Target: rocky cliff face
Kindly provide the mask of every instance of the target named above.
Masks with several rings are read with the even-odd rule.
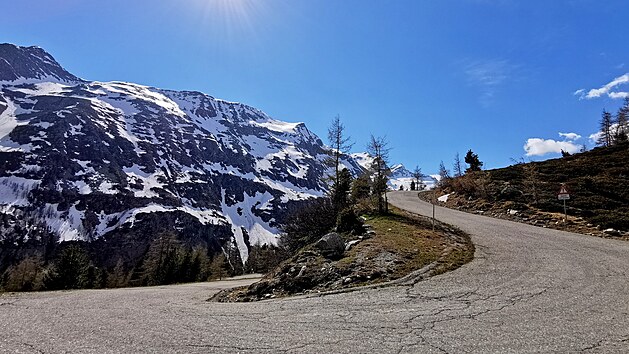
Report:
[[[31,226],[42,225],[56,235],[60,241],[81,240],[105,244],[129,244],[129,240],[142,245],[137,251],[126,249],[128,253],[142,253],[149,241],[165,232],[176,233],[184,242],[201,243],[216,252],[224,252],[239,263],[246,260],[250,245],[277,242],[278,227],[288,212],[302,200],[323,195],[326,188],[324,177],[329,171],[325,165],[326,147],[303,123],[289,123],[275,120],[259,110],[243,104],[224,101],[199,92],[165,90],[124,82],[92,82],[79,79],[66,71],[47,53],[39,48],[2,44],[0,48],[0,212],[3,234],[16,233],[16,225],[25,225],[18,220],[28,219]],[[344,163],[357,173],[362,168],[349,157]]]

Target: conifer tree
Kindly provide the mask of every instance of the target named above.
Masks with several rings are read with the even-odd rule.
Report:
[[[627,134],[629,133],[629,121],[628,123],[629,115],[629,97],[625,98],[625,102],[622,107],[618,111],[616,117],[616,127],[614,137],[614,142],[617,143],[627,142],[628,138]]]
[[[613,144],[612,125],[613,124],[612,119],[612,114],[607,111],[603,109],[602,117],[600,123],[600,135],[596,143],[602,146],[609,146]]]
[[[473,153],[474,152],[470,149],[467,153],[464,160],[469,166],[467,170],[466,169],[466,173],[470,172],[481,171],[482,165],[483,167],[483,162],[480,161],[477,154]]]
[[[440,162],[439,171],[439,177],[440,175],[439,182],[439,186],[443,187],[447,186],[448,183],[451,177],[450,175],[450,171],[446,168],[444,162],[442,161]]]
[[[328,139],[331,149],[331,155],[330,164],[334,166],[335,174],[331,176],[333,188],[339,183],[340,175],[341,171],[340,166],[340,162],[342,155],[348,153],[353,145],[350,141],[350,137],[345,135],[345,127],[341,122],[338,114],[334,119],[331,126],[328,129]]]
[[[374,137],[373,134],[367,147],[367,151],[374,159],[371,167],[373,174],[372,193],[377,196],[378,213],[384,213],[388,212],[388,202],[386,194],[388,178],[390,171],[388,166],[389,162],[389,150],[388,143],[384,137]]]
[[[454,159],[453,167],[454,177],[461,177],[463,174],[463,167],[461,162],[459,153],[457,152]]]
[[[415,185],[415,189],[418,190],[423,190],[424,186],[423,187],[422,179],[423,175],[421,169],[417,164],[412,174],[412,176],[415,180],[416,181]]]
[[[333,204],[337,211],[340,211],[344,209],[348,206],[349,202],[348,200],[351,188],[352,180],[353,179],[351,174],[347,168],[343,168],[339,173],[338,181],[333,185],[331,192],[332,200]]]

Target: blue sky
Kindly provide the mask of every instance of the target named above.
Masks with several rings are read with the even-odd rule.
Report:
[[[442,159],[450,167],[455,154],[474,150],[488,169],[512,164],[512,159],[545,159],[558,154],[537,155],[559,147],[568,148],[588,142],[588,136],[596,131],[602,109],[615,111],[623,101],[619,97],[629,90],[629,54],[628,37],[629,0],[516,1],[512,0],[324,0],[113,0],[1,1],[2,15],[0,42],[41,46],[51,53],[67,70],[88,80],[122,80],[164,88],[201,91],[216,97],[252,105],[283,121],[304,121],[310,129],[323,138],[333,117],[338,114],[355,142],[354,150],[364,150],[370,134],[386,136],[392,149],[391,160],[413,167],[418,163],[425,172],[435,172]]]

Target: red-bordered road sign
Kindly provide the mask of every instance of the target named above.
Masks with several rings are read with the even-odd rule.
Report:
[[[559,200],[568,200],[570,199],[570,195],[568,190],[566,186],[563,184],[562,183],[560,190],[557,195]]]

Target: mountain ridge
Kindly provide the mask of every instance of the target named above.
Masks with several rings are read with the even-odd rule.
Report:
[[[232,263],[245,263],[252,244],[276,244],[281,222],[292,209],[303,200],[324,195],[327,187],[323,179],[329,172],[326,145],[302,123],[287,123],[272,118],[260,110],[245,104],[217,99],[201,92],[168,90],[119,81],[108,82],[86,81],[66,72],[50,54],[37,47],[20,47],[6,44],[0,46],[0,62],[9,64],[0,67],[0,190],[0,216],[7,220],[2,230],[8,235],[24,218],[42,224],[63,241],[123,242],[133,234],[143,239],[141,248],[147,247],[162,232],[173,232],[190,245],[199,242],[213,251],[226,254]],[[347,155],[342,162],[356,174],[363,169]],[[196,226],[183,225],[183,220]],[[23,59],[23,66],[14,64]],[[138,230],[150,230],[150,234]]]

